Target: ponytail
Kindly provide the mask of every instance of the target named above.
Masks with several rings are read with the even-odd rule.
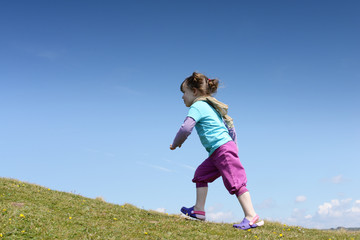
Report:
[[[208,79],[208,87],[210,95],[211,95],[217,92],[218,87],[219,83],[219,80],[217,79]]]

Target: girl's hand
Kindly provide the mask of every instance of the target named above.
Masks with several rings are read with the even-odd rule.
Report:
[[[176,148],[177,147],[174,148],[171,143],[170,148],[170,150],[175,150]],[[182,145],[179,145],[179,149],[181,146]]]

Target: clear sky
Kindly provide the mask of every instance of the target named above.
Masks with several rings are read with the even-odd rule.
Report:
[[[193,206],[195,198],[195,187],[191,180],[195,169],[207,156],[195,130],[181,148],[170,152],[169,147],[187,113],[179,89],[180,83],[195,70],[220,80],[222,85],[215,97],[230,105],[229,114],[234,118],[238,136],[239,156],[248,174],[248,185],[256,211],[263,218],[289,224],[315,228],[346,227],[359,227],[360,211],[360,93],[360,3],[356,0],[336,0],[214,1],[97,1],[81,0],[21,1],[0,1],[0,176],[38,184],[56,190],[72,192],[91,198],[101,196],[108,202],[119,204],[129,203],[142,208],[177,213],[182,206]],[[208,219],[212,221],[234,222],[243,220],[243,213],[235,197],[228,194],[220,178],[210,186],[206,208]]]

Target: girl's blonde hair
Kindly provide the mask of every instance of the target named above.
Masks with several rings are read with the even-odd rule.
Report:
[[[202,96],[210,96],[216,92],[219,84],[219,80],[217,79],[210,79],[201,73],[193,72],[193,74],[185,79],[180,86],[180,88],[181,92],[185,92],[183,88],[186,83],[186,86],[192,90],[196,89],[200,92]]]

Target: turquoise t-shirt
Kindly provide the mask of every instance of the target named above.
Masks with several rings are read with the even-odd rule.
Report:
[[[193,118],[196,122],[195,127],[200,138],[202,144],[209,153],[210,156],[217,148],[226,143],[232,140],[220,114],[212,107],[204,101],[197,101],[190,106],[189,112],[187,116]]]

